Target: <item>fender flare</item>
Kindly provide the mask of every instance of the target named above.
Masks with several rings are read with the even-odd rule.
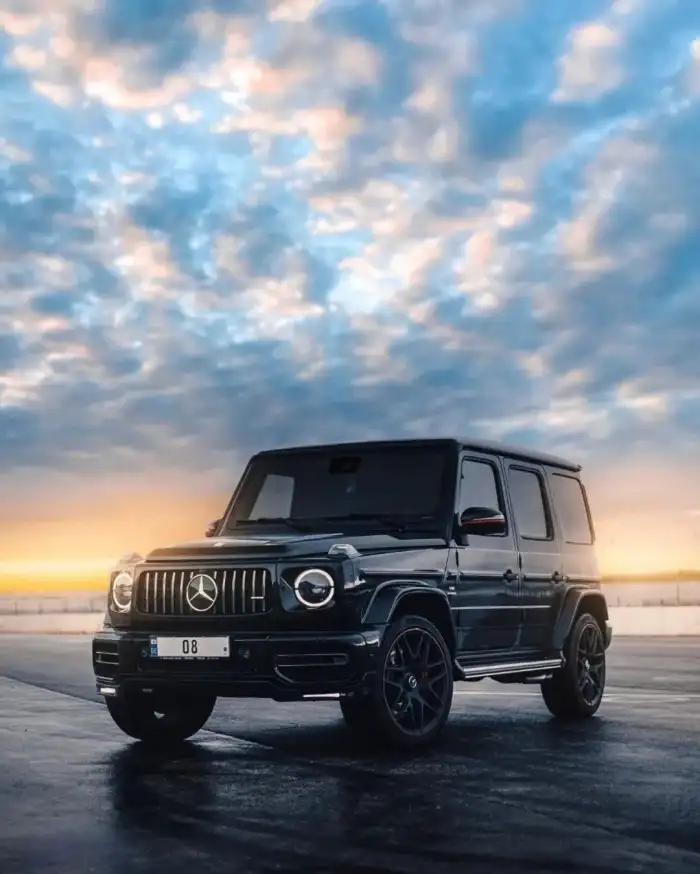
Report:
[[[566,594],[562,607],[555,622],[552,639],[553,648],[557,651],[561,651],[582,607],[589,607],[595,604],[594,615],[602,617],[607,624],[609,617],[607,602],[604,593],[598,589],[582,588],[571,588]],[[602,630],[605,637],[606,630],[604,627]]]
[[[382,625],[387,625],[392,622],[401,602],[408,596],[417,596],[428,599],[440,605],[440,609],[445,611],[445,618],[449,625],[449,633],[452,639],[446,641],[453,651],[456,644],[456,630],[450,604],[446,593],[437,587],[412,580],[393,579],[381,583],[375,590],[362,615],[363,624]]]

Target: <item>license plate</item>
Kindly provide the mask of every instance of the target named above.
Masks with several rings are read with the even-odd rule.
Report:
[[[155,658],[178,659],[206,659],[227,658],[230,653],[230,643],[228,637],[176,637],[167,636],[150,638],[150,655]]]

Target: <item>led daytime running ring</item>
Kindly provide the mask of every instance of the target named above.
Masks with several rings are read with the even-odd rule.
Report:
[[[294,592],[297,599],[301,604],[309,609],[317,609],[326,606],[333,599],[335,592],[335,582],[332,576],[327,572],[321,569],[315,568],[311,568],[300,573],[296,578],[294,582]],[[318,574],[328,582],[329,588],[327,595],[321,602],[310,602],[306,600],[300,592],[299,587],[311,574]]]

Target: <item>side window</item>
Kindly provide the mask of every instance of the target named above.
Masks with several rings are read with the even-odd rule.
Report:
[[[552,490],[557,514],[562,524],[564,540],[569,543],[576,544],[589,545],[593,544],[593,533],[585,500],[582,485],[577,478],[559,474],[551,474]]]
[[[538,472],[511,466],[509,470],[509,487],[517,529],[521,537],[531,539],[551,539],[552,532],[542,479]]]
[[[464,459],[462,465],[462,477],[460,495],[460,512],[471,506],[486,507],[499,510],[505,513],[505,508],[501,499],[501,491],[499,487],[497,469],[489,462],[472,459]]]
[[[250,514],[251,519],[263,517],[290,517],[295,482],[293,477],[274,474],[267,474]]]

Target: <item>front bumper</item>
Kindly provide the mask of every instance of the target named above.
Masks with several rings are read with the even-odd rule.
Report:
[[[151,634],[146,632],[106,630],[98,632],[92,639],[92,660],[98,693],[113,696],[129,691],[187,687],[222,697],[252,697],[288,701],[323,695],[346,694],[368,687],[374,672],[382,633],[378,629],[354,633],[311,634],[305,633],[267,634],[229,634],[229,656],[218,659],[160,659],[150,655]],[[218,634],[190,632],[189,637],[222,636]]]

